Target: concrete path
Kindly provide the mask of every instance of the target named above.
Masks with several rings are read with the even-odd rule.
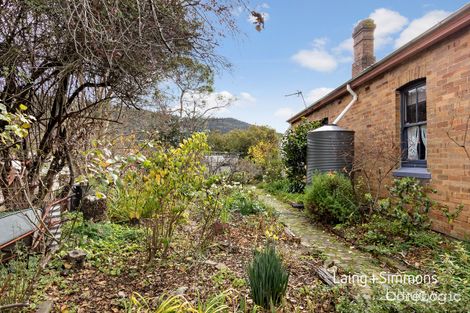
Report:
[[[379,266],[377,260],[371,255],[356,249],[335,235],[326,231],[321,227],[314,224],[310,221],[303,211],[291,207],[290,205],[280,201],[261,190],[257,189],[258,198],[263,202],[278,212],[280,221],[284,224],[297,236],[301,238],[301,243],[318,251],[327,256],[330,260],[334,261],[335,265],[352,274],[373,275],[377,275],[387,270]]]

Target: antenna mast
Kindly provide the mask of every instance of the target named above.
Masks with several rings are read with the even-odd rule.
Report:
[[[294,96],[301,97],[303,101],[305,108],[307,107],[305,99],[303,95],[302,91],[298,90],[294,93],[293,93],[285,95],[285,97]]]

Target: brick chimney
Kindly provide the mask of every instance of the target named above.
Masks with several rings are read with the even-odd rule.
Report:
[[[369,19],[362,20],[354,29],[352,34],[354,43],[354,62],[352,65],[352,76],[355,77],[367,67],[375,63],[374,48],[374,31],[376,27],[375,23],[372,19],[368,18]]]

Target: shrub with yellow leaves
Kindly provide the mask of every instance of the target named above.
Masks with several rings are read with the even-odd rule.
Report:
[[[283,168],[282,159],[281,161],[279,146],[278,142],[260,140],[256,145],[250,147],[248,153],[250,158],[254,163],[262,168],[263,172],[263,180],[270,182],[278,179],[282,176]]]
[[[14,145],[19,143],[21,139],[25,138],[28,134],[28,131],[31,126],[31,122],[36,119],[32,116],[23,113],[28,109],[26,105],[20,104],[16,112],[9,112],[4,104],[0,102],[0,119],[4,125],[0,133],[0,142],[4,145]]]
[[[202,133],[195,133],[189,138],[184,140],[176,147],[168,149],[159,143],[147,143],[147,153],[143,154],[139,152],[125,156],[113,156],[109,150],[95,151],[93,172],[95,177],[100,177],[102,189],[107,194],[108,206],[108,217],[112,220],[118,222],[132,222],[144,225],[147,236],[147,247],[149,260],[160,254],[161,258],[167,256],[176,228],[186,220],[190,205],[203,185],[206,168],[203,163],[203,158],[209,151],[206,135]]]

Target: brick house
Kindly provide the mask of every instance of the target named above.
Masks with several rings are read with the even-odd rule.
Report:
[[[374,23],[370,18],[361,22],[353,30],[354,48],[354,60],[351,79],[288,120],[294,127],[304,117],[311,120],[327,120],[332,122],[350,101],[351,95],[345,90],[348,83],[357,94],[359,98],[338,124],[342,127],[355,131],[355,150],[366,147],[372,149],[389,145],[392,140],[401,152],[398,157],[394,170],[389,173],[390,178],[410,176],[425,180],[438,192],[433,197],[441,203],[453,208],[460,204],[464,204],[464,209],[458,218],[451,224],[438,212],[431,213],[434,229],[452,236],[465,239],[470,238],[470,38],[470,3],[449,17],[418,37],[379,61],[375,63],[374,48]]]

